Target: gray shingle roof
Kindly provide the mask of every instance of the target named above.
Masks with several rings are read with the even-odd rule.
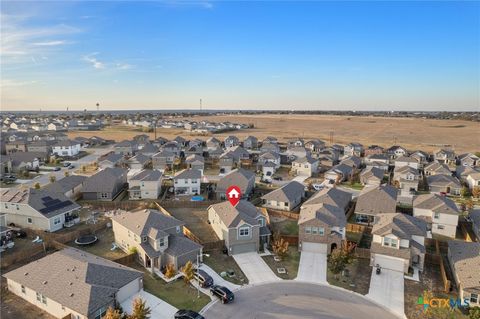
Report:
[[[229,201],[211,205],[207,210],[213,209],[225,225],[227,227],[235,227],[239,226],[243,222],[247,223],[251,225],[257,225],[258,223],[256,219],[258,216],[262,215],[258,208],[249,202],[245,200],[241,200],[235,207],[231,205]]]
[[[163,214],[157,210],[149,209],[143,209],[134,211],[124,212],[112,217],[113,221],[117,222],[139,236],[149,236],[152,228],[156,230],[165,231],[179,226],[183,226],[184,222]]]
[[[107,168],[102,170],[94,175],[85,180],[82,192],[112,192],[114,188],[116,182],[120,179],[122,175],[126,175],[127,170],[122,168]]]
[[[42,189],[36,189],[31,188],[22,190],[14,189],[10,189],[1,193],[1,197],[0,202],[16,203],[27,204],[46,217],[49,218],[81,208],[81,206],[67,198],[65,195]]]
[[[145,155],[141,153],[140,153],[135,156],[129,159],[129,162],[133,161],[137,161],[138,163],[143,165],[149,161],[150,161],[151,158],[150,157]]]
[[[273,200],[279,202],[291,202],[300,197],[304,197],[305,192],[304,188],[306,187],[300,183],[295,181],[291,181],[280,188],[268,193],[262,197],[262,199],[269,200]]]
[[[106,305],[114,302],[115,295],[122,287],[136,279],[143,276],[142,272],[121,265],[74,248],[66,248],[5,274],[5,277],[32,289],[61,304],[85,316],[90,316],[93,312]]]
[[[373,242],[370,249],[371,253],[386,255],[405,259],[410,259],[411,253],[410,249],[408,248],[404,248],[400,247],[399,249],[388,247],[383,246],[381,243],[377,243]]]
[[[170,236],[168,242],[168,247],[165,251],[166,254],[173,256],[181,256],[185,254],[189,253],[193,251],[197,251],[201,249],[202,247],[201,245],[185,237],[181,236]]]
[[[372,234],[383,236],[387,235],[391,233],[400,238],[410,240],[413,235],[418,236],[426,236],[427,225],[425,221],[421,219],[408,215],[400,213],[394,213],[392,214],[378,214],[376,223],[373,226],[372,230]]]
[[[372,178],[372,177],[377,179],[382,180],[384,175],[384,171],[376,167],[371,166],[371,167],[366,168],[361,172],[360,176],[367,179]]]
[[[442,164],[437,162],[433,162],[425,167],[424,170],[430,172],[437,174],[440,174],[451,175],[451,172],[446,164]]]
[[[479,269],[480,261],[480,242],[474,242],[452,241],[454,240],[448,242],[449,248],[457,277],[458,277],[463,289],[473,289],[480,290],[480,273]]]
[[[427,176],[427,182],[429,186],[433,186],[444,187],[448,186],[451,187],[455,187],[460,188],[461,186],[460,182],[454,177],[450,175],[430,175],[432,176]]]
[[[346,226],[346,220],[345,211],[339,207],[323,203],[318,205],[311,205],[304,207],[302,207],[298,224],[302,224],[303,223],[310,220],[315,219],[319,220],[331,227],[338,227],[342,228]]]
[[[255,174],[248,170],[241,168],[233,170],[218,181],[216,191],[219,192],[224,192],[232,185],[237,185],[241,189],[242,193],[244,193],[250,181],[255,179]]]
[[[116,163],[122,159],[123,159],[123,155],[121,154],[112,153],[110,154],[104,158],[101,162],[106,161],[108,161],[115,164]]]
[[[155,170],[145,169],[133,176],[130,180],[149,181],[157,181],[161,179],[162,175],[162,174],[159,170]]]
[[[86,176],[76,175],[70,175],[72,176],[67,176],[53,183],[51,183],[47,185],[43,188],[45,190],[63,194],[82,184],[87,178]]]
[[[341,209],[345,210],[349,203],[352,198],[352,194],[341,190],[336,188],[325,188],[317,192],[301,206],[305,207],[310,205],[327,204],[340,207]]]
[[[419,195],[414,198],[413,203],[413,208],[428,209],[434,212],[449,214],[458,215],[459,211],[455,203],[449,198],[445,196],[440,196],[436,194],[425,194],[423,195]]]
[[[374,215],[385,213],[395,213],[396,211],[397,189],[392,186],[388,185],[380,185],[382,186],[371,187],[367,187],[362,190],[358,197],[355,212],[359,214]]]
[[[184,170],[178,173],[174,178],[174,180],[187,179],[200,179],[201,177],[201,171],[197,169],[184,169]]]

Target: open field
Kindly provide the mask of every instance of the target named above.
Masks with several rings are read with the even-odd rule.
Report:
[[[223,137],[233,134],[243,138],[249,135],[254,135],[260,139],[270,135],[277,137],[282,142],[294,137],[319,138],[329,142],[330,131],[334,133],[333,142],[342,144],[354,141],[367,145],[374,144],[385,146],[390,146],[395,143],[402,145],[410,149],[422,149],[428,151],[432,151],[444,144],[451,145],[459,152],[480,150],[480,139],[474,137],[480,128],[480,124],[476,122],[456,120],[442,120],[411,118],[354,117],[342,116],[310,115],[291,115],[266,114],[262,115],[236,115],[214,116],[198,116],[190,118],[194,120],[227,121],[238,123],[255,124],[253,129],[214,134],[218,137]],[[123,126],[116,126],[103,131],[69,132],[69,137],[83,136],[87,137],[97,135],[107,139],[119,141],[130,138],[138,134],[144,134],[141,130]],[[179,129],[157,129],[157,135],[171,139],[178,135],[189,135],[189,133]],[[207,136],[196,136],[201,139],[207,139]],[[145,133],[153,138],[154,133]]]

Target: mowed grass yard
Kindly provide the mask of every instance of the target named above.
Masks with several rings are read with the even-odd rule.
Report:
[[[274,234],[278,232],[283,235],[287,235],[292,236],[298,235],[298,221],[294,220],[287,219],[282,221],[276,222],[272,222],[271,225]]]
[[[208,251],[209,257],[203,257],[203,263],[207,265],[220,275],[222,272],[226,272],[232,270],[236,276],[233,277],[223,277],[228,281],[238,285],[248,284],[248,280],[232,256],[227,255],[222,253],[222,251]]]
[[[342,274],[338,274],[335,279],[334,274],[327,268],[327,280],[329,284],[341,287],[361,294],[366,295],[369,289],[372,269],[369,264],[369,259],[363,258],[355,258],[352,263],[347,266],[348,275],[342,277]]]
[[[298,251],[298,247],[294,246],[290,246],[288,250],[288,255],[284,257],[279,261],[275,261],[273,255],[267,256],[262,257],[267,264],[277,276],[283,279],[290,280],[294,280],[297,276],[300,258],[300,252]],[[285,268],[286,272],[285,274],[278,273],[278,268]]]
[[[143,282],[144,286],[144,290],[152,294],[179,309],[186,309],[193,310],[198,312],[211,301],[210,297],[200,292],[200,298],[197,298],[197,289],[189,284],[186,284],[181,277],[173,282],[167,283],[162,279],[155,275],[153,275],[137,263],[133,263],[128,266],[144,272]]]
[[[111,260],[114,260],[126,256],[126,253],[117,247],[113,252],[111,249],[114,242],[114,236],[113,232],[111,228],[107,228],[100,231],[95,234],[99,240],[92,245],[84,246],[77,245],[74,241],[67,243],[67,245],[80,249],[92,254]]]
[[[208,214],[206,209],[182,208],[167,208],[168,211],[176,218],[186,223],[186,227],[190,229],[202,242],[214,242],[219,240],[212,228],[208,223]]]

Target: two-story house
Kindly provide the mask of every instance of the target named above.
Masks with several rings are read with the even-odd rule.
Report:
[[[329,180],[331,184],[338,183],[348,180],[353,174],[353,169],[351,166],[344,164],[338,164],[329,169],[326,173],[325,171],[324,176],[325,180]]]
[[[301,206],[298,223],[299,229],[299,250],[312,252],[329,253],[336,248],[340,248],[342,243],[346,238],[346,211],[352,198],[352,194],[335,188],[326,188],[316,193]]]
[[[257,207],[245,200],[241,200],[236,206],[232,206],[229,202],[223,202],[212,205],[207,209],[208,213],[208,219],[209,223],[219,239],[224,240],[229,255],[232,255],[249,252],[256,252],[268,245],[271,233],[268,228],[266,218]]]
[[[433,194],[426,194],[415,197],[413,203],[413,216],[426,220],[429,230],[434,234],[455,238],[459,215],[459,211],[455,203],[449,197]]]
[[[394,174],[393,179],[395,184],[401,191],[401,196],[411,195],[418,191],[419,182],[420,178],[420,174],[418,170],[413,168],[410,166],[402,166],[394,169]]]
[[[161,190],[162,182],[162,173],[158,170],[153,170],[145,169],[136,174],[128,180],[129,186],[128,192],[129,192],[129,200],[150,199],[157,199],[160,194]]]
[[[305,196],[305,187],[303,184],[296,181],[291,181],[281,187],[262,196],[263,207],[274,209],[274,210],[291,211],[297,207]]]
[[[92,200],[113,201],[121,192],[127,188],[127,171],[126,169],[114,167],[115,168],[106,168],[91,176],[85,180],[82,191],[83,199],[88,200]]]
[[[431,175],[426,178],[429,189],[431,193],[441,194],[445,194],[460,195],[461,190],[462,186],[459,180],[455,177],[451,175]]]
[[[456,156],[454,151],[453,150],[445,149],[441,149],[433,153],[434,160],[439,163],[450,165],[455,165],[456,163]]]
[[[152,165],[153,169],[155,169],[159,170],[163,173],[167,170],[171,170],[175,162],[177,161],[178,157],[176,153],[166,150],[162,150],[152,156]]]
[[[54,144],[52,146],[52,154],[54,154],[61,157],[72,157],[78,155],[80,151],[81,147],[79,142],[70,140],[65,140],[67,141],[58,141]]]
[[[423,271],[425,255],[425,240],[427,227],[425,221],[409,215],[401,213],[390,213],[388,214],[379,214],[372,228],[372,241],[370,251],[371,253],[370,266],[396,271],[403,273],[408,273],[409,267],[415,267]]]
[[[307,156],[300,158],[295,159],[292,163],[292,170],[296,175],[307,176],[313,176],[313,174],[317,173],[318,170],[319,160],[308,155]]]
[[[156,210],[148,209],[142,209],[133,211],[125,211],[112,217],[112,228],[114,233],[115,243],[123,250],[127,252],[136,249],[138,256],[138,260],[144,267],[152,272],[161,272],[167,265],[172,264],[177,270],[189,261],[195,262],[198,255],[201,261],[202,246],[185,237],[183,230],[184,222],[164,214]]]
[[[364,148],[362,144],[353,142],[348,144],[344,147],[344,155],[347,156],[357,156],[359,157],[363,156]]]
[[[138,143],[135,141],[125,140],[118,143],[114,146],[114,153],[119,154],[131,156],[135,154],[137,152],[138,148]]]
[[[404,156],[401,156],[395,159],[395,168],[400,168],[406,166],[408,166],[418,170],[419,168],[420,170],[420,164],[418,160],[416,158]]]
[[[146,168],[151,162],[151,158],[141,153],[136,153],[138,154],[130,158],[126,161],[126,164],[133,170],[140,170]]]
[[[239,187],[241,191],[243,198],[248,198],[253,190],[255,185],[255,174],[251,171],[241,168],[239,168],[232,171],[220,179],[217,184],[215,192],[216,192],[216,198],[220,200],[226,200],[226,190],[231,186],[235,185]]]
[[[83,186],[84,182],[87,178],[86,176],[78,175],[70,175],[72,176],[67,176],[47,185],[43,187],[43,189],[49,191],[62,194],[71,199],[77,200],[82,194]]]
[[[257,149],[258,147],[258,139],[254,136],[248,136],[248,137],[244,139],[243,143],[243,147],[246,149]]]
[[[397,145],[396,145],[389,147],[386,151],[387,155],[392,159],[399,159],[397,158],[408,156],[408,151],[404,147]]]
[[[174,178],[174,187],[175,195],[197,195],[201,193],[201,185],[202,171],[195,169],[185,169],[178,173]]]
[[[185,162],[188,168],[200,170],[203,176],[204,169],[205,163],[204,165],[204,160],[203,156],[194,154],[187,156]]]
[[[378,168],[374,167],[368,167],[370,168],[366,168],[361,172],[360,177],[360,182],[364,185],[369,185],[378,186],[382,183],[384,175],[384,171]]]
[[[391,213],[396,213],[397,193],[398,193],[396,188],[390,185],[381,185],[379,186],[373,186],[365,187],[360,193],[357,199],[357,203],[354,211],[357,224],[358,223],[367,224],[371,224],[375,222],[375,219],[378,214]]]
[[[451,175],[452,173],[446,164],[435,162],[429,164],[424,167],[424,172],[426,176],[443,175]]]
[[[469,167],[475,167],[480,166],[480,158],[476,155],[472,153],[465,153],[458,156],[459,165]]]
[[[268,162],[271,162],[275,164],[275,168],[279,168],[281,164],[281,158],[279,154],[278,153],[270,152],[265,152],[259,156],[258,161],[259,165],[263,165]]]
[[[227,136],[224,140],[224,147],[228,149],[229,148],[240,145],[240,141],[238,137],[231,135],[232,136]]]

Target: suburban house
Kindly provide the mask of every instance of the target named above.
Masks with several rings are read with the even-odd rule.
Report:
[[[365,164],[367,168],[370,167],[376,167],[381,169],[385,172],[387,172],[389,168],[389,159],[387,155],[385,154],[372,154],[365,158]]]
[[[418,150],[410,154],[411,159],[412,158],[415,158],[419,163],[421,168],[428,164],[429,163],[430,155],[423,151],[419,150]]]
[[[224,140],[224,147],[226,148],[230,148],[235,146],[239,146],[240,145],[240,141],[238,137],[231,135],[232,136],[227,136]]]
[[[54,143],[54,141],[44,140],[39,140],[41,141],[36,141],[32,142],[27,145],[27,150],[30,152],[40,152],[48,154],[51,154],[52,150],[52,146]]]
[[[141,153],[136,153],[138,154],[130,158],[126,161],[127,165],[132,169],[139,170],[143,169],[147,167],[147,165],[151,163],[151,158]]]
[[[16,189],[12,188],[1,192],[0,203],[1,211],[7,215],[8,222],[20,227],[36,229],[52,232],[58,231],[64,227],[69,227],[79,222],[78,213],[81,207],[61,193],[55,193],[47,190],[30,188],[26,189]]]
[[[340,162],[340,164],[344,164],[349,166],[353,168],[355,171],[361,167],[362,165],[362,159],[356,156],[346,156],[348,157],[344,157]]]
[[[382,185],[380,186],[373,186],[365,187],[359,194],[355,208],[356,223],[360,223],[371,224],[375,222],[377,215],[381,214],[396,213],[397,189],[390,185]]]
[[[224,153],[219,157],[218,166],[219,164],[219,171],[220,175],[227,174],[231,171],[234,165],[234,157],[232,153],[228,151]]]
[[[156,210],[148,209],[142,209],[133,211],[125,211],[112,217],[112,228],[114,233],[115,243],[123,250],[128,252],[136,248],[139,262],[146,268],[152,272],[161,272],[163,268],[170,264],[178,269],[184,265],[189,261],[196,261],[198,255],[201,261],[202,246],[185,237],[183,232],[184,222],[162,213]]]
[[[273,178],[273,176],[275,173],[277,169],[276,165],[272,162],[267,162],[262,165],[262,176],[261,180],[265,182],[272,182]]]
[[[303,184],[296,181],[292,181],[279,188],[268,193],[262,197],[263,203],[263,207],[274,209],[274,210],[291,211],[297,207],[305,196],[305,187]]]
[[[261,152],[269,152],[278,153],[280,152],[280,148],[278,144],[275,142],[267,142],[263,141],[261,146],[260,149]]]
[[[118,143],[114,146],[114,150],[116,154],[128,155],[129,156],[134,155],[138,149],[138,145],[136,141],[133,141],[125,140],[119,143]]]
[[[442,193],[446,194],[459,195],[462,188],[460,181],[455,177],[451,175],[432,175],[427,177],[427,182],[429,189],[431,193]]]
[[[296,175],[307,176],[311,176],[316,173],[317,173],[318,169],[319,161],[309,155],[306,156],[301,158],[295,159],[292,163],[292,170]]]
[[[316,193],[301,206],[300,214],[298,222],[299,228],[299,250],[324,253],[329,253],[336,248],[340,248],[342,243],[346,238],[346,232],[345,228],[347,223],[346,216],[346,211],[352,198],[352,194],[335,188],[326,188]]]
[[[111,153],[110,154],[106,156],[99,161],[99,165],[102,169],[107,168],[112,168],[116,166],[121,166],[124,162],[124,154]]]
[[[435,162],[432,163],[424,167],[424,172],[426,176],[441,175],[451,175],[452,173],[446,164],[439,163]]]
[[[473,231],[479,240],[480,240],[480,209],[473,209],[469,214],[469,218],[471,219],[472,227]]]
[[[210,137],[206,142],[207,150],[212,150],[220,148],[222,143],[221,142],[221,141],[214,137]]]
[[[420,174],[418,170],[413,168],[410,166],[402,166],[394,169],[394,174],[393,179],[395,184],[401,191],[401,195],[405,196],[413,194],[418,190],[419,182],[420,178]]]
[[[71,175],[60,179],[43,187],[43,189],[51,192],[56,193],[62,194],[67,197],[74,200],[78,199],[82,194],[83,184],[87,177],[79,175]]]
[[[345,164],[339,164],[334,166],[324,174],[325,180],[329,180],[333,183],[339,183],[348,180],[348,178],[352,176],[353,172],[353,168],[352,167]]]
[[[369,156],[375,154],[383,154],[385,150],[383,147],[376,145],[370,145],[364,150],[364,154],[365,156]]]
[[[27,142],[23,140],[19,140],[17,141],[12,141],[8,142],[5,144],[6,154],[11,154],[17,152],[26,152],[27,150]]]
[[[406,166],[408,166],[418,170],[419,168],[420,170],[420,164],[418,160],[416,158],[404,156],[401,156],[395,159],[395,168],[400,168]]]
[[[313,153],[317,153],[324,149],[326,144],[325,143],[325,142],[318,139],[312,139],[305,143],[305,148],[309,150],[309,151]]]
[[[471,308],[480,306],[480,271],[478,271],[478,265],[480,265],[480,242],[474,242],[452,241],[454,240],[448,242],[448,258],[459,293],[459,297],[462,302],[467,299]]]
[[[281,159],[279,154],[277,153],[270,152],[266,152],[262,154],[261,154],[258,159],[258,163],[261,165],[263,165],[268,162],[274,163],[275,164],[275,168],[279,168],[281,164]]]
[[[455,203],[450,199],[444,196],[440,196],[435,194],[424,194],[416,197],[413,202],[413,216],[424,219],[427,222],[429,230],[434,234],[455,238],[459,215],[459,211]]]
[[[470,189],[473,190],[474,187],[480,187],[480,171],[476,171],[468,174],[466,178],[466,182],[468,183]]]
[[[174,187],[175,195],[197,195],[201,193],[201,184],[202,172],[197,169],[185,169],[177,174],[174,178]]]
[[[188,168],[193,169],[200,170],[203,176],[204,167],[206,165],[204,164],[204,160],[203,156],[192,154],[187,157],[185,161]]]
[[[347,156],[356,156],[360,157],[363,155],[364,149],[363,145],[359,143],[349,143],[348,145],[344,146],[344,155]]]
[[[387,155],[392,159],[399,159],[397,158],[408,156],[408,151],[404,147],[397,145],[393,145],[395,146],[392,146],[386,150]]]
[[[9,291],[57,318],[92,319],[102,319],[109,307],[115,307],[135,295],[143,289],[143,273],[133,269],[75,248],[66,248],[2,275],[7,279],[7,286]]]
[[[146,156],[150,157],[157,153],[158,153],[159,149],[154,145],[153,144],[148,142],[144,145],[138,147],[142,147],[137,151],[138,154],[142,154]]]
[[[217,184],[215,192],[216,192],[216,198],[220,200],[226,200],[226,191],[230,186],[235,185],[239,187],[242,194],[242,198],[248,198],[250,194],[253,190],[255,185],[255,174],[247,169],[239,168],[232,171],[220,179]]]
[[[480,166],[480,158],[476,155],[472,153],[466,153],[458,156],[459,164],[462,166],[473,167]]]
[[[208,220],[212,228],[220,240],[224,240],[229,255],[232,255],[249,252],[256,252],[263,249],[269,242],[271,233],[267,225],[267,221],[265,217],[259,209],[249,202],[245,200],[241,200],[236,206],[232,206],[228,201],[212,205],[207,209],[208,213]]]
[[[11,163],[10,162],[11,168],[11,172],[18,172],[24,170],[35,170],[40,167],[41,162],[45,160],[46,156],[46,153],[28,152],[16,152],[6,156],[1,157],[9,158]]]
[[[434,153],[434,160],[439,163],[450,165],[455,165],[456,163],[456,158],[455,153],[453,150],[441,149]]]
[[[178,156],[173,152],[166,150],[162,150],[152,156],[152,163],[153,169],[157,169],[161,171],[162,173],[166,171],[167,170],[171,170],[171,169],[178,158]]]
[[[91,176],[85,180],[82,192],[84,200],[90,200],[113,201],[123,190],[127,188],[127,170],[122,168],[118,168],[106,168]]]
[[[360,177],[360,182],[364,185],[370,185],[379,186],[382,184],[384,173],[384,171],[378,168],[374,167],[368,167],[370,168],[366,168],[361,172]]]
[[[128,192],[130,200],[147,199],[157,199],[160,194],[161,190],[162,182],[162,173],[158,170],[153,170],[147,169],[141,171],[128,180],[129,186]]]
[[[244,139],[243,143],[243,147],[246,149],[257,149],[258,147],[258,140],[256,137],[252,136],[248,136],[248,137]]]
[[[81,147],[79,142],[72,140],[66,140],[64,141],[58,141],[54,144],[52,146],[52,154],[54,154],[61,157],[73,157],[78,155],[80,151]]]
[[[370,251],[371,253],[370,266],[375,267],[379,266],[381,268],[405,273],[409,273],[409,267],[415,267],[423,272],[426,249],[425,250],[426,224],[423,220],[406,214],[400,213],[390,213],[388,214],[379,214],[372,229],[373,236]]]
[[[301,138],[295,138],[288,140],[287,145],[287,151],[288,149],[299,148],[304,148],[305,144],[304,140]]]

